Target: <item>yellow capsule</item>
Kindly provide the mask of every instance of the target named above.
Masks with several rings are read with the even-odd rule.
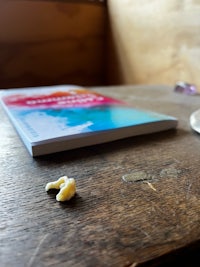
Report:
[[[61,202],[69,200],[75,195],[76,191],[76,186],[75,179],[73,178],[69,178],[66,176],[62,176],[64,177],[61,177],[56,181],[48,183],[47,184],[45,188],[46,192],[47,191],[51,189],[60,189],[59,193],[56,196],[56,200]]]

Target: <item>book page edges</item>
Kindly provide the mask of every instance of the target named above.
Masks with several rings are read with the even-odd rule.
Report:
[[[93,132],[86,135],[78,135],[73,138],[68,139],[56,140],[54,142],[44,143],[33,143],[31,150],[29,147],[28,149],[32,156],[39,156],[58,152],[70,150],[83,147],[100,144],[118,140],[130,137],[154,133],[166,130],[172,129],[177,127],[178,121],[175,119],[171,119],[167,120],[159,121],[147,123],[141,125],[137,125],[110,130],[105,131]]]

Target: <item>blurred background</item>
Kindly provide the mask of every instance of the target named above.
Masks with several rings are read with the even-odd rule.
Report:
[[[135,0],[92,0],[0,0],[0,88],[35,86],[61,84],[76,84],[86,86],[129,84],[163,84],[172,85],[180,80],[195,84],[200,88],[200,0],[156,0],[152,1],[144,0],[139,1]]]

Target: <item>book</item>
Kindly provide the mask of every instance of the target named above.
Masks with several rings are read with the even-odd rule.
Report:
[[[98,144],[138,135],[153,133],[177,127],[177,118],[164,114],[160,114],[152,111],[135,108],[119,99],[112,98],[89,89],[73,85],[59,85],[53,86],[1,90],[0,98],[2,105],[25,145],[32,156],[37,156]]]

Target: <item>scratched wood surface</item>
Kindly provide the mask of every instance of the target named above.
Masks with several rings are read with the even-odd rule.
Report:
[[[73,266],[77,267],[102,266],[179,266],[171,264],[173,260],[179,263],[184,259],[181,266],[200,266],[199,257],[196,257],[200,244],[200,177],[199,170],[200,148],[200,136],[191,130],[189,124],[189,117],[192,112],[199,108],[199,96],[190,96],[174,93],[172,88],[164,86],[121,86],[123,87],[94,88],[100,92],[120,98],[138,107],[146,108],[176,116],[179,120],[178,129],[155,134],[131,138],[100,145],[34,158],[29,155],[2,109],[0,107],[0,136],[0,197],[1,201],[0,210],[0,267],[19,266]],[[47,194],[44,189],[46,183],[54,180],[63,175],[76,178],[77,186],[77,194],[72,200],[64,204],[56,202],[54,193]],[[125,175],[139,178],[131,182],[126,182],[121,178]],[[196,258],[198,265],[193,265],[192,260]],[[169,261],[171,265],[163,265]]]
[[[98,1],[78,1],[44,0],[37,1],[27,0],[17,0],[13,1],[1,0],[0,3],[0,88],[18,87],[68,83],[69,84],[99,85],[104,83],[105,25],[106,20],[105,3]]]

